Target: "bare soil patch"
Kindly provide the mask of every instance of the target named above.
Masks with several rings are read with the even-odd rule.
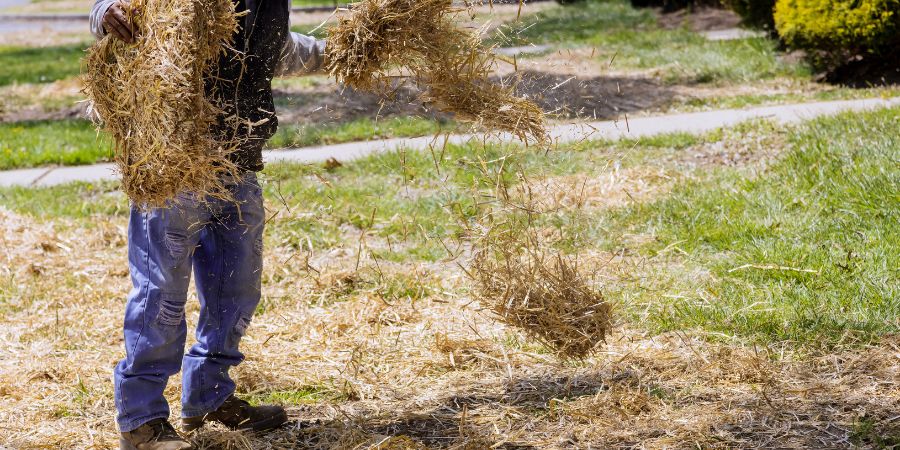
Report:
[[[695,32],[719,30],[734,28],[738,27],[742,21],[737,14],[730,10],[721,8],[703,7],[696,8],[687,8],[672,12],[660,14],[658,20],[660,27],[667,29],[687,28]]]
[[[620,117],[624,113],[662,109],[675,98],[678,91],[648,78],[623,76],[590,76],[562,73],[548,73],[531,70],[523,70],[514,77],[518,80],[517,93],[532,99],[553,118],[565,120],[573,119],[598,120]],[[366,117],[379,117],[416,116],[444,120],[453,117],[439,112],[417,100],[420,93],[415,87],[400,84],[394,91],[394,100],[385,102],[375,95],[341,87],[332,83],[324,83],[311,88],[299,89],[288,88],[275,90],[275,95],[279,102],[279,118],[281,124],[309,124],[343,122]],[[514,82],[512,77],[504,78],[494,77],[495,82]]]

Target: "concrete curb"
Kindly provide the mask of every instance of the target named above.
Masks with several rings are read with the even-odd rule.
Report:
[[[612,140],[642,137],[675,132],[700,133],[734,125],[752,119],[768,119],[783,123],[794,123],[818,117],[848,111],[855,111],[896,106],[900,106],[900,97],[886,99],[870,99],[822,102],[712,111],[626,119],[598,122],[555,125],[550,131],[552,138],[560,143],[605,139]],[[446,142],[454,144],[463,144],[471,140],[483,141],[484,135],[462,134],[434,137],[398,138],[302,148],[271,150],[264,152],[264,159],[267,163],[280,162],[319,163],[332,158],[341,161],[349,161],[370,155],[399,149],[420,150],[433,146],[440,147]],[[117,179],[113,164],[97,164],[88,166],[28,169],[0,172],[0,186],[50,186],[77,181],[92,182]],[[500,135],[489,139],[507,141],[513,138],[507,135]]]

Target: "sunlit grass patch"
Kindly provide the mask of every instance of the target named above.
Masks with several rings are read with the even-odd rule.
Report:
[[[639,28],[655,27],[656,20],[653,11],[649,9],[635,9],[627,1],[615,0],[606,1],[600,0],[587,0],[577,5],[550,9],[536,13],[523,15],[520,21],[499,28],[491,38],[501,45],[518,45],[532,42],[537,43],[557,43],[561,42],[582,43],[590,42],[604,32]]]
[[[10,187],[0,188],[0,205],[18,212],[49,220],[57,218],[71,218],[84,220],[88,224],[91,217],[98,215],[107,216],[124,216],[130,210],[125,195],[119,191],[117,182],[109,182],[93,183],[79,182],[43,188],[19,187]]]
[[[453,124],[441,122],[419,117],[398,117],[376,120],[367,117],[348,122],[337,124],[309,125],[301,126],[286,124],[281,125],[277,133],[267,144],[269,148],[298,147],[333,144],[356,141],[360,141],[398,137],[411,137],[429,135],[453,128]]]
[[[344,401],[349,398],[347,394],[331,386],[312,384],[298,387],[294,389],[266,391],[250,394],[245,397],[247,401],[254,405],[269,405],[273,404],[282,405],[295,405],[314,404],[324,402],[335,402]]]
[[[617,288],[636,313],[659,330],[699,328],[710,332],[769,341],[789,341],[813,345],[867,342],[882,334],[900,331],[900,260],[895,250],[900,243],[900,167],[897,162],[899,109],[895,109],[818,119],[791,134],[789,151],[768,169],[753,178],[734,170],[718,170],[708,178],[684,183],[669,196],[651,204],[633,206],[614,215],[609,227],[618,237],[610,242],[611,247],[630,246],[627,235],[651,236],[638,246],[642,254],[660,263],[656,274],[640,281]]]
[[[0,86],[16,83],[46,83],[71,77],[78,75],[80,71],[80,61],[88,44],[76,44],[51,47],[16,47],[0,46],[0,65],[3,69],[0,73]]]
[[[778,59],[776,42],[768,38],[755,38],[719,41],[711,41],[699,34],[685,29],[666,30],[659,28],[651,10],[635,10],[628,2],[618,0],[602,1],[593,0],[571,7],[552,9],[524,17],[522,21],[504,29],[493,37],[495,41],[515,44],[536,43],[550,43],[565,46],[585,46],[594,48],[594,56],[613,69],[630,69],[653,70],[655,75],[668,82],[706,83],[723,82],[745,82],[782,76],[799,77],[809,76],[809,70],[803,63],[787,63]]]
[[[60,165],[70,165],[89,164],[109,159],[111,146],[107,137],[98,134],[93,125],[85,120],[60,120],[58,121],[39,121],[0,123],[0,169],[8,169],[55,164]]]

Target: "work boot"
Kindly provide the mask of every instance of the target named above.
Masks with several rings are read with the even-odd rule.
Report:
[[[160,418],[152,420],[129,432],[122,432],[120,438],[120,450],[188,450],[193,448],[192,445],[180,437],[169,422],[164,419]]]
[[[197,430],[206,423],[212,421],[218,422],[233,430],[243,430],[262,431],[274,429],[288,421],[286,411],[280,406],[267,405],[254,407],[247,402],[232,395],[216,410],[201,416],[182,418],[183,428],[186,432]]]

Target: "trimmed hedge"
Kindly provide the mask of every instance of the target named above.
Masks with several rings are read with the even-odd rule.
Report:
[[[724,0],[725,5],[737,13],[742,19],[743,24],[749,26],[772,31],[776,30],[773,16],[776,0]]]
[[[777,0],[774,16],[775,24],[778,32],[787,44],[792,47],[815,51],[826,59],[838,60],[857,54],[894,51],[900,43],[900,0]]]

